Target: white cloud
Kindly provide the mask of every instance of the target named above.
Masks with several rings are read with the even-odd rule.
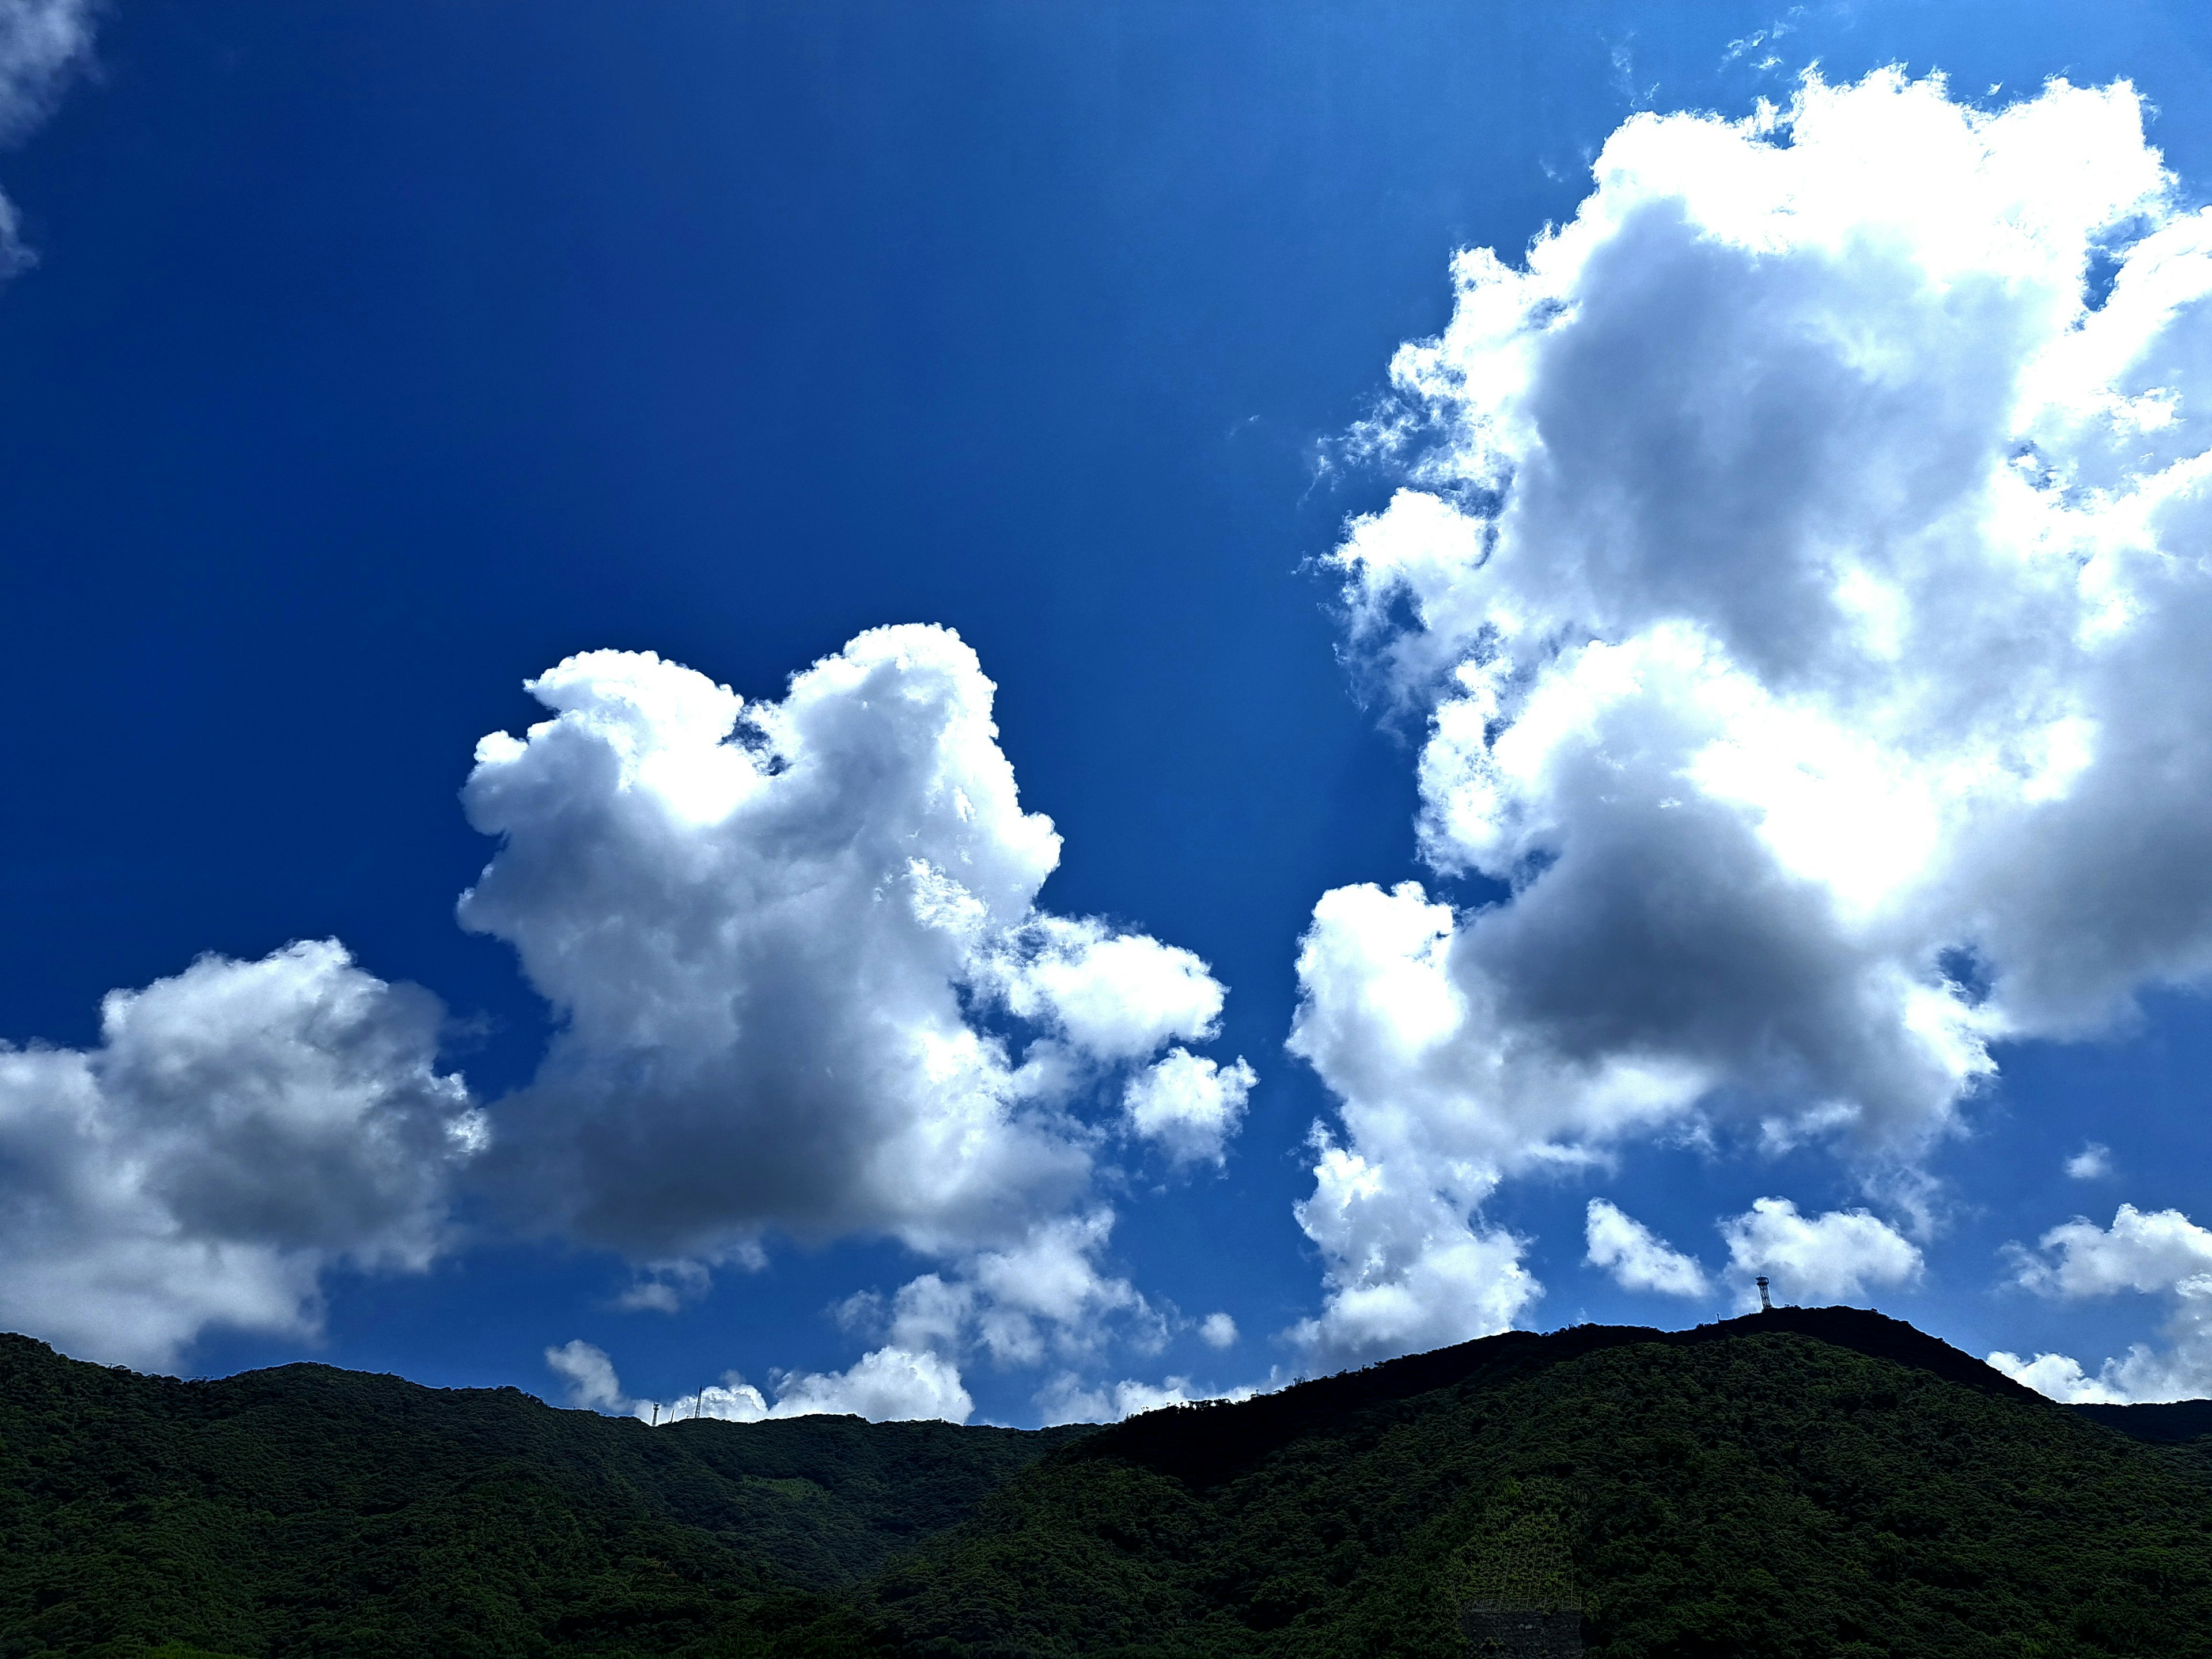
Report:
[[[1035,1397],[1042,1424],[1048,1426],[1076,1422],[1109,1423],[1166,1407],[1206,1400],[1243,1401],[1253,1397],[1256,1390],[1245,1386],[1221,1394],[1193,1393],[1189,1377],[1170,1376],[1157,1385],[1133,1379],[1086,1387],[1076,1375],[1070,1373],[1058,1376]]]
[[[0,0],[0,137],[13,137],[46,117],[67,82],[89,56],[94,33],[94,0]]]
[[[973,1413],[974,1404],[955,1365],[934,1353],[908,1352],[890,1345],[866,1353],[844,1372],[776,1374],[772,1380],[776,1396],[774,1405],[736,1372],[726,1373],[721,1382],[665,1402],[635,1399],[624,1391],[609,1355],[593,1345],[579,1340],[544,1351],[546,1364],[567,1382],[570,1404],[660,1425],[698,1418],[743,1422],[824,1414],[859,1415],[872,1421],[937,1419],[964,1424]]]
[[[1124,1097],[1125,1116],[1131,1133],[1158,1143],[1174,1164],[1223,1163],[1224,1144],[1241,1121],[1256,1074],[1241,1058],[1225,1067],[1178,1047],[1127,1083]]]
[[[1986,1357],[1988,1364],[2015,1381],[2064,1404],[2131,1404],[2132,1395],[2100,1378],[2087,1376],[2078,1361],[2060,1353],[2045,1352],[2030,1360],[2008,1351],[1994,1351]]]
[[[1724,1130],[1833,1145],[1864,1172],[1910,1166],[1957,1127],[1999,1038],[2079,1036],[2126,1017],[2144,985],[2201,981],[2212,966],[2212,573],[2193,554],[2212,530],[2212,445],[2197,409],[2212,391],[2212,216],[2182,210],[2129,88],[2049,89],[1994,115],[1887,70],[1749,118],[1638,115],[1607,142],[1579,213],[1511,267],[1486,249],[1459,255],[1450,325],[1395,359],[1398,403],[1358,442],[1404,468],[1413,487],[1351,529],[1338,554],[1358,657],[1428,729],[1419,763],[1421,848],[1438,875],[1501,883],[1504,897],[1463,908],[1415,884],[1325,895],[1303,945],[1294,1044],[1342,1101],[1345,1152],[1439,1237],[1518,1170],[1594,1158],[1637,1137]],[[1321,1243],[1333,1298],[1397,1290],[1396,1328],[1425,1333],[1410,1249],[1381,1267],[1370,1228]],[[1333,1218],[1341,1166],[1323,1158],[1308,1218]],[[2118,260],[2109,298],[2088,307],[2092,257]]]
[[[1397,1185],[1401,1173],[1420,1166],[1413,1158],[1373,1161],[1318,1135],[1315,1193],[1295,1211],[1301,1226],[1322,1250],[1328,1300],[1321,1316],[1300,1322],[1285,1334],[1318,1365],[1349,1365],[1397,1353],[1438,1347],[1510,1329],[1542,1290],[1520,1262],[1525,1242],[1504,1231],[1478,1227],[1468,1217],[1488,1188],[1480,1173],[1443,1166],[1442,1177],[1460,1183],[1439,1192],[1425,1170],[1411,1188]]]
[[[607,1413],[626,1413],[632,1403],[623,1390],[612,1362],[605,1351],[580,1339],[559,1346],[548,1346],[544,1352],[545,1364],[567,1382],[568,1401],[572,1406]]]
[[[1224,1311],[1218,1311],[1207,1316],[1200,1324],[1199,1334],[1202,1341],[1216,1350],[1225,1350],[1236,1344],[1239,1335],[1237,1326],[1232,1316]]]
[[[1924,1265],[1920,1249],[1879,1218],[1863,1211],[1829,1212],[1810,1218],[1802,1217],[1791,1201],[1776,1197],[1756,1200],[1749,1211],[1721,1224],[1741,1306],[1747,1310],[1759,1305],[1753,1279],[1761,1274],[1770,1277],[1775,1301],[1786,1304],[1821,1305],[1861,1300],[1871,1286],[1906,1285],[1918,1281]]]
[[[769,1415],[778,1417],[823,1413],[854,1414],[876,1421],[937,1419],[957,1423],[966,1423],[975,1407],[955,1366],[934,1354],[885,1347],[867,1353],[845,1372],[787,1376],[780,1382],[777,1403]]]
[[[1008,1007],[1019,1017],[1058,1029],[1075,1048],[1096,1058],[1111,1060],[1140,1060],[1174,1038],[1200,1039],[1213,1036],[1224,994],[1196,956],[1141,935],[1114,934],[1100,922],[1039,915],[1031,924],[1020,956],[985,958],[981,978],[997,981]]]
[[[1989,1355],[1990,1364],[2061,1401],[2127,1403],[2203,1397],[2212,1394],[2212,1232],[2174,1210],[2145,1212],[2124,1203],[2108,1231],[2079,1217],[2044,1234],[2038,1254],[2012,1246],[2016,1283],[2040,1294],[2068,1301],[2106,1297],[2125,1291],[2171,1296],[2173,1315],[2163,1329],[2172,1346],[2164,1352],[2142,1344],[2133,1345],[2125,1356],[2106,1359],[2093,1378],[2075,1358],[2045,1352],[2029,1361],[2006,1351]]]
[[[2064,1171],[2071,1178],[2078,1180],[2097,1180],[2111,1178],[2114,1172],[2110,1149],[2100,1143],[2090,1142],[2079,1152],[2068,1158],[2064,1164]]]
[[[0,0],[0,143],[19,138],[49,115],[71,79],[90,58],[97,0]],[[0,196],[0,279],[34,263],[34,257],[19,240],[16,210],[6,198]]]
[[[891,1346],[918,1351],[955,1352],[969,1341],[975,1307],[974,1286],[929,1273],[918,1277],[900,1289],[894,1300],[889,1337]],[[856,1325],[866,1322],[857,1316],[847,1322]]]
[[[2212,1272],[2212,1231],[2194,1224],[2177,1210],[2142,1212],[2131,1205],[2122,1204],[2109,1231],[2080,1217],[2045,1232],[2039,1242],[2040,1255],[2014,1248],[2017,1283],[2043,1294],[2069,1299],[2106,1297],[2123,1290],[2154,1292]]]
[[[1087,1388],[1072,1373],[1058,1376],[1035,1397],[1042,1424],[1046,1426],[1079,1422],[1101,1423],[1113,1422],[1167,1405],[1186,1403],[1189,1399],[1188,1377],[1170,1376],[1157,1386],[1133,1380]]]
[[[100,1046],[89,1050],[0,1048],[0,1324],[41,1336],[79,1357],[147,1367],[169,1364],[208,1326],[311,1334],[319,1323],[319,1275],[341,1261],[366,1268],[422,1269],[446,1243],[450,1178],[483,1148],[486,1131],[460,1078],[435,1070],[441,1006],[419,987],[390,985],[357,969],[336,941],[296,944],[254,963],[205,956],[179,975],[104,999]]]
[[[978,1295],[975,1310],[978,1334],[983,1346],[1001,1364],[1037,1364],[1050,1352],[1070,1355],[1087,1351],[1100,1340],[1107,1316],[1123,1312],[1146,1313],[1141,1298],[1127,1281],[1101,1273],[1096,1258],[1103,1250],[1113,1220],[1111,1212],[1102,1208],[1081,1218],[1064,1218],[1037,1227],[1014,1249],[978,1253],[966,1268]]]
[[[1061,845],[1048,818],[1024,811],[991,718],[994,690],[970,650],[949,629],[914,625],[871,631],[794,678],[782,702],[747,704],[726,687],[649,654],[599,652],[571,658],[530,685],[556,716],[518,738],[487,737],[464,796],[472,823],[502,845],[459,908],[465,926],[508,939],[564,1023],[534,1084],[507,1105],[501,1177],[552,1226],[642,1259],[730,1260],[777,1230],[808,1240],[876,1233],[956,1263],[992,1300],[994,1349],[1022,1348],[1073,1270],[1052,1230],[1103,1228],[1088,1194],[1101,1130],[1080,1115],[1117,1069],[1214,1033],[1224,993],[1195,956],[1148,938],[1038,910],[1035,902]],[[1119,1292],[1093,1273],[1084,1295],[1110,1303]]]
[[[668,1401],[627,1400],[620,1410],[654,1425],[665,1425],[681,1420],[708,1419],[752,1423],[763,1420],[771,1414],[771,1408],[761,1391],[734,1371],[726,1372],[720,1383],[704,1385],[695,1392]]]
[[[1113,1213],[1103,1207],[1037,1224],[1022,1241],[1008,1249],[975,1252],[957,1261],[946,1273],[923,1273],[902,1286],[889,1302],[873,1291],[849,1297],[836,1310],[841,1325],[903,1351],[929,1352],[951,1359],[978,1352],[999,1366],[1030,1367],[1054,1359],[1065,1364],[1089,1360],[1115,1337],[1147,1353],[1164,1346],[1169,1324],[1127,1280],[1103,1272],[1099,1264],[1113,1224]]]
[[[1692,1297],[1708,1295],[1710,1288],[1703,1268],[1695,1259],[1674,1250],[1641,1224],[1605,1200],[1592,1199],[1586,1211],[1587,1261],[1603,1268],[1625,1289]]]

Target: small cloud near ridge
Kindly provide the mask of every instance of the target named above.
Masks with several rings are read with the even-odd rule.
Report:
[[[1686,1297],[1701,1297],[1711,1292],[1704,1269],[1695,1259],[1677,1251],[1607,1200],[1592,1199],[1586,1210],[1586,1261],[1606,1270],[1624,1289]]]

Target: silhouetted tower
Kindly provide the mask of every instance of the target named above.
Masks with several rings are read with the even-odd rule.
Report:
[[[1755,1282],[1759,1291],[1760,1301],[1760,1311],[1764,1313],[1772,1311],[1772,1305],[1769,1293],[1769,1279],[1765,1276],[1757,1276]]]

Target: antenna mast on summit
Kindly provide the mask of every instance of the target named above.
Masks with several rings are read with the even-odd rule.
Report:
[[[1769,1278],[1761,1274],[1755,1279],[1760,1301],[1760,1312],[1765,1313],[1772,1311],[1772,1305],[1769,1293]]]

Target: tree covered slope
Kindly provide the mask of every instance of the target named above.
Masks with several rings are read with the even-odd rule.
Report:
[[[1498,1338],[1297,1388],[1259,1401],[1147,1415],[1071,1444],[1013,1480],[967,1528],[888,1571],[873,1592],[886,1619],[911,1640],[950,1652],[1058,1655],[1431,1655],[1465,1651],[1456,1618],[1534,1528],[1560,1540],[1559,1574],[1583,1606],[1592,1652],[1615,1655],[2212,1655],[2212,1470],[2083,1419],[1899,1322],[1837,1309],[1778,1313],[1678,1334],[1590,1328]]]
[[[2212,1462],[2189,1407],[2081,1413],[2051,1404],[1909,1327],[1866,1313],[1796,1310],[1675,1334],[1596,1327],[1489,1339],[1231,1404],[1164,1411],[1101,1431],[1033,1432],[825,1419],[659,1429],[549,1408],[514,1391],[443,1391],[308,1365],[191,1384],[81,1365],[21,1339],[0,1339],[0,1656],[100,1650],[136,1659],[165,1640],[226,1654],[1433,1655],[1465,1653],[1462,1607],[1500,1599],[1579,1603],[1591,1652],[1612,1656],[2212,1656]]]
[[[984,1495],[1062,1437],[1006,1430],[816,1418],[744,1425],[704,1421],[663,1428],[549,1407],[514,1389],[445,1391],[318,1365],[295,1365],[215,1382],[185,1382],[77,1364],[21,1337],[0,1337],[0,1656],[82,1651],[112,1642],[120,1654],[172,1638],[235,1655],[850,1650],[857,1626],[826,1593],[857,1583],[892,1553],[967,1516]]]

